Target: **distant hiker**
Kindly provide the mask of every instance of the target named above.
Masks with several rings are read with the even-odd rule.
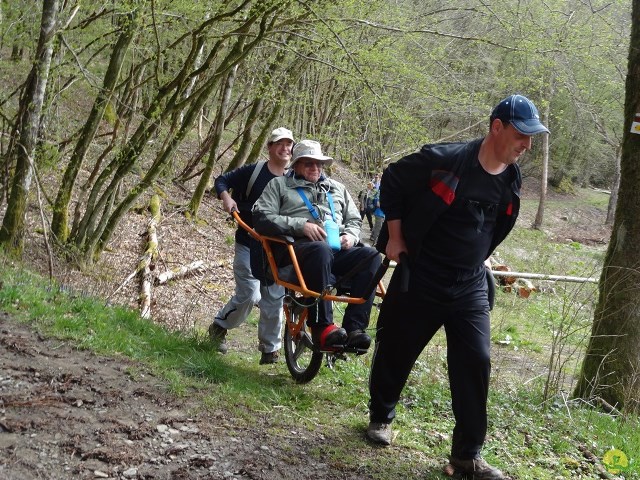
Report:
[[[450,458],[444,473],[482,480],[500,480],[508,478],[499,470],[488,464],[480,455],[487,431],[487,402],[490,372],[490,319],[492,280],[485,261],[513,228],[519,212],[521,177],[517,159],[532,147],[532,135],[550,132],[541,122],[535,105],[523,95],[511,95],[500,102],[491,112],[489,133],[483,138],[468,142],[426,145],[418,152],[407,156],[386,168],[381,181],[381,207],[387,217],[377,245],[390,259],[401,263],[392,276],[378,318],[375,349],[370,376],[369,424],[366,434],[374,442],[387,445],[392,441],[391,425],[401,393],[416,360],[436,332],[444,325],[447,341],[447,359],[453,413],[455,418]],[[403,271],[408,265],[410,274],[407,289],[401,288]]]
[[[372,245],[375,245],[381,230],[381,228],[385,219],[385,215],[380,206],[378,199],[376,202],[376,207],[373,212],[374,220],[374,225],[370,237],[370,241]],[[379,200],[379,190],[377,196]]]
[[[238,226],[235,235],[235,253],[233,267],[235,282],[235,294],[215,316],[209,328],[210,339],[221,353],[226,353],[228,349],[226,338],[228,330],[237,327],[246,321],[254,305],[258,305],[260,312],[258,327],[259,350],[262,352],[259,364],[269,364],[277,362],[280,349],[283,311],[282,307],[284,288],[276,284],[263,285],[252,275],[250,263],[250,243],[252,239],[246,230]],[[272,179],[283,175],[290,160],[294,141],[292,131],[281,127],[273,130],[267,143],[268,161],[246,165],[217,177],[214,184],[218,198],[222,200],[224,210],[229,213],[236,209],[244,222],[252,226],[252,218],[251,209],[267,184]]]
[[[373,178],[372,180],[373,188],[377,190],[379,190],[380,189],[381,175],[380,173],[376,173]]]
[[[360,207],[361,213],[361,219],[362,221],[366,215],[370,230],[374,229],[373,228],[373,219],[372,217],[374,209],[374,199],[373,199],[375,191],[373,182],[367,182],[366,188],[359,196]]]

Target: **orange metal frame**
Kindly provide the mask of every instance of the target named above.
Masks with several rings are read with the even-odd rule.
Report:
[[[343,302],[353,304],[361,304],[367,301],[363,298],[340,295],[333,295],[326,292],[317,292],[309,289],[306,285],[292,244],[281,238],[265,236],[260,235],[252,228],[247,225],[240,217],[236,210],[232,214],[236,222],[250,234],[255,239],[261,243],[266,255],[275,283],[291,290],[297,292],[306,297],[322,298],[323,300]],[[280,278],[277,265],[271,247],[271,242],[282,244],[286,246],[289,255],[299,284],[298,285],[290,283]],[[376,295],[380,297],[384,297],[386,291],[384,286],[380,280],[376,290]]]

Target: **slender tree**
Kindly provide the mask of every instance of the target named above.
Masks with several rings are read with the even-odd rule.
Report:
[[[40,25],[40,34],[33,67],[27,79],[23,94],[20,100],[18,123],[15,130],[19,140],[14,144],[10,155],[15,156],[15,172],[13,177],[10,196],[0,232],[0,245],[4,245],[11,251],[20,255],[23,245],[27,203],[35,168],[34,159],[40,125],[42,109],[45,97],[53,49],[53,42],[56,32],[56,25],[59,7],[59,0],[44,0]]]
[[[236,65],[242,62],[255,47],[260,44],[267,33],[273,29],[277,10],[284,7],[280,4],[267,9],[259,8],[252,9],[251,14],[246,17],[244,24],[250,25],[259,20],[259,26],[250,41],[237,50],[232,48],[216,69],[212,76],[189,97],[181,102],[187,109],[183,121],[178,132],[170,136],[166,147],[161,151],[140,181],[128,191],[124,198],[113,209],[102,215],[101,220],[84,244],[85,261],[94,261],[104,249],[114,232],[116,227],[137,198],[151,186],[153,182],[167,166],[169,160],[177,148],[192,129],[205,101],[222,78]],[[182,90],[178,90],[168,105],[174,104],[176,98],[181,95]],[[106,205],[110,202],[112,197],[103,195],[107,200]],[[236,31],[243,31],[243,25]],[[113,178],[112,185],[116,185]],[[171,106],[170,110],[176,110]]]
[[[210,153],[201,177],[192,196],[188,206],[188,211],[192,216],[196,216],[213,170],[218,151],[221,141],[228,109],[238,68],[237,64],[229,70],[222,88],[221,97],[218,108]],[[245,34],[248,32],[250,25],[246,25],[244,34],[239,36],[234,46],[231,54],[236,55],[242,51],[246,38]]]
[[[120,72],[136,29],[135,17],[137,10],[121,18],[122,30],[111,53],[111,57],[105,74],[102,88],[99,90],[88,118],[83,127],[79,138],[66,169],[56,198],[52,222],[52,233],[57,236],[58,240],[63,243],[67,240],[69,232],[69,204],[75,181],[90,145],[94,138],[114,91],[117,82],[120,76]]]
[[[543,135],[542,150],[542,163],[540,189],[540,198],[536,215],[532,227],[536,229],[540,229],[544,219],[544,212],[547,194],[549,155],[549,134]],[[544,108],[542,117],[544,125],[549,125],[549,110],[550,112],[549,102],[547,102]],[[553,88],[550,88],[550,93],[549,98],[553,98]]]

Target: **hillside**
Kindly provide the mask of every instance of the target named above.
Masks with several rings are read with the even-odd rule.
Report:
[[[0,450],[11,453],[0,467],[0,476],[7,478],[181,478],[292,480],[301,478],[326,479],[359,479],[380,478],[358,468],[323,461],[321,456],[303,454],[311,443],[320,449],[329,448],[336,440],[329,432],[309,431],[302,426],[294,432],[281,431],[268,411],[253,412],[249,423],[223,408],[202,408],[201,393],[176,398],[149,370],[123,358],[107,358],[77,349],[68,343],[43,337],[3,313],[0,317],[1,370]],[[157,272],[202,259],[207,266],[201,272],[153,289],[152,320],[168,328],[188,331],[206,328],[213,314],[232,293],[232,237],[234,228],[216,199],[206,197],[197,222],[188,222],[181,211],[189,196],[182,190],[165,184],[155,188],[172,201],[162,204],[163,218],[158,230],[160,255],[155,268]],[[83,273],[54,258],[54,273],[70,290],[107,298],[111,302],[137,307],[138,280],[122,284],[134,269],[144,248],[147,213],[141,204],[129,216],[98,264]],[[580,202],[580,198],[552,195],[545,234],[561,242],[605,243],[609,234],[603,224],[605,210]],[[32,208],[25,259],[29,267],[47,275],[48,260],[38,222],[39,212]],[[230,332],[230,346],[252,363],[257,364],[255,325],[249,324]],[[350,432],[348,437],[337,440],[352,443],[352,451],[361,464],[375,460],[378,452],[361,439],[359,432]],[[520,227],[527,227],[535,215],[536,186],[525,186]],[[338,166],[333,175],[346,183],[355,194],[361,182],[344,167]],[[432,478],[441,478],[439,459],[420,459],[421,476],[427,463]],[[281,364],[260,371],[285,376],[286,368]],[[506,351],[504,361],[521,362],[521,356]],[[416,455],[400,448],[393,455]]]
[[[152,316],[154,321],[176,331],[207,326],[213,313],[219,309],[233,292],[233,278],[231,266],[233,258],[233,234],[235,227],[221,207],[221,203],[210,194],[205,197],[196,222],[189,221],[182,213],[190,197],[188,192],[171,184],[155,185],[162,197],[162,219],[158,228],[159,254],[154,270],[158,273],[198,261],[204,261],[203,270],[186,278],[176,280],[153,290]],[[134,270],[145,248],[146,228],[149,217],[146,205],[139,203],[122,223],[98,263],[82,272],[73,268],[59,258],[52,258],[54,276],[71,289],[105,298],[111,302],[138,308],[139,285],[137,277],[123,284]],[[574,242],[603,246],[610,238],[610,228],[604,225],[606,210],[606,200],[599,200],[603,207],[597,207],[576,195],[559,195],[550,190],[543,230],[550,239],[562,243]],[[38,210],[32,207],[29,220],[30,226],[25,251],[25,263],[47,276],[49,260],[44,245]],[[522,193],[523,207],[517,226],[528,229],[535,216],[539,194],[535,180],[525,179]],[[347,185],[354,198],[365,182],[346,167],[336,162],[332,172],[333,177]]]

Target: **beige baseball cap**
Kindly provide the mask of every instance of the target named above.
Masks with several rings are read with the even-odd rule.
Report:
[[[293,135],[291,131],[283,127],[279,127],[272,131],[268,141],[269,144],[274,143],[282,139],[288,139],[294,141]]]

